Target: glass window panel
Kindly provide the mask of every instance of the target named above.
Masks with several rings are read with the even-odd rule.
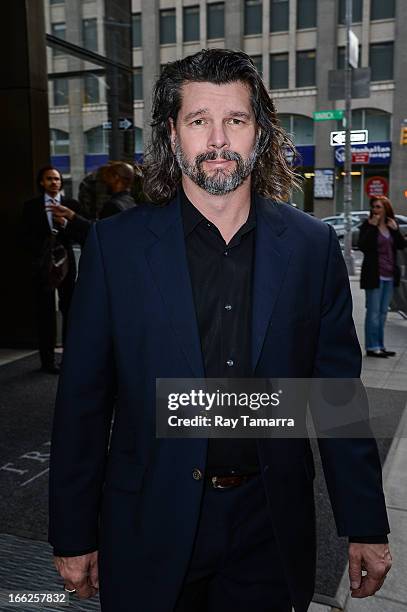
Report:
[[[53,5],[60,4],[64,4],[65,0],[50,0],[50,4]]]
[[[160,10],[160,44],[174,44],[176,41],[176,13],[175,9],[171,9],[167,10]]]
[[[244,35],[258,34],[262,33],[262,0],[245,0],[244,9]]]
[[[293,129],[294,141],[296,145],[310,145],[314,143],[314,124],[313,120],[307,117],[297,115],[293,115]]]
[[[359,109],[357,110],[352,111],[352,129],[366,129],[364,128],[363,117],[363,109]]]
[[[184,7],[183,12],[183,38],[184,42],[199,41],[200,37],[199,14],[199,6],[193,6],[191,7]]]
[[[90,19],[84,19],[82,23],[82,28],[83,44],[85,48],[91,51],[98,52],[97,31],[97,21],[95,17]]]
[[[371,19],[376,20],[390,18],[395,18],[395,4],[394,0],[371,0]]]
[[[316,55],[315,51],[302,51],[297,53],[296,76],[296,87],[302,87],[311,86],[315,85],[315,59]]]
[[[53,80],[53,93],[54,91],[53,102],[54,106],[64,106],[68,104],[68,80],[64,78],[58,78]]]
[[[209,39],[224,38],[224,2],[218,2],[220,3],[207,4],[207,38]]]
[[[102,126],[98,126],[85,132],[85,138],[86,154],[102,154],[108,152],[108,138],[107,134],[108,130],[104,130]]]
[[[91,104],[98,103],[100,98],[99,91],[99,79],[94,75],[85,75],[84,80],[84,104]]]
[[[142,68],[136,68],[135,70],[134,68],[133,79],[133,96],[135,100],[139,100],[143,99],[143,91],[142,72]]]
[[[141,128],[135,127],[135,153],[143,153],[143,131]]]
[[[376,43],[370,45],[370,56],[371,78],[372,81],[387,80],[393,80],[393,42],[388,42],[386,43]]]
[[[297,0],[297,28],[299,29],[316,27],[317,16],[316,7],[316,0]]]
[[[142,47],[142,40],[141,17],[141,13],[136,13],[132,15],[132,47]]]
[[[69,155],[69,133],[58,129],[50,129],[50,147],[51,155]]]
[[[390,141],[390,114],[375,110],[367,109],[365,112],[365,129],[367,129],[369,134],[369,141]]]
[[[270,5],[270,32],[287,31],[289,26],[289,4],[288,0],[271,0]]]
[[[255,55],[257,56],[252,56],[251,58],[256,68],[256,69],[261,76],[263,76],[263,60],[262,55]]]
[[[290,115],[286,115],[282,114],[277,116],[283,129],[288,133],[292,132],[291,131],[291,117]]]
[[[353,0],[352,11],[352,21],[353,23],[362,21],[363,9],[363,0]],[[343,24],[345,23],[346,13],[346,0],[339,0],[338,7],[338,23]],[[384,2],[387,0],[379,0]]]
[[[270,89],[284,89],[288,88],[288,54],[270,54]]]
[[[67,39],[66,38],[66,26],[65,22],[61,22],[57,23],[52,23],[51,28],[52,35],[63,40]],[[63,55],[65,51],[58,50],[60,49],[53,48],[53,54],[54,56]]]

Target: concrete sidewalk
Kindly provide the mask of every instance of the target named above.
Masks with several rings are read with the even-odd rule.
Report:
[[[385,463],[383,474],[387,508],[392,532],[389,539],[393,560],[393,566],[381,590],[374,596],[363,600],[351,599],[349,589],[348,569],[345,571],[335,598],[340,605],[340,608],[331,608],[330,606],[312,603],[308,612],[403,612],[407,612],[407,409],[401,420]],[[369,387],[403,391],[407,391],[407,322],[398,313],[389,313],[385,333],[386,348],[398,352],[394,358],[380,359],[363,357],[362,379],[365,385]],[[354,306],[353,313],[356,329],[363,350],[364,344],[365,292],[360,290],[358,275],[350,278]]]

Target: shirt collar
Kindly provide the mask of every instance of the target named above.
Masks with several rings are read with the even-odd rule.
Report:
[[[181,208],[184,230],[184,236],[187,237],[202,221],[209,222],[202,214],[189,200],[181,188]],[[248,218],[244,225],[238,230],[239,235],[243,235],[256,227],[256,218],[254,198],[254,193],[252,192],[250,209]]]
[[[47,202],[51,201],[55,201],[59,203],[61,202],[61,194],[60,192],[56,195],[58,196],[53,197],[51,196],[47,193],[44,194],[44,201]]]

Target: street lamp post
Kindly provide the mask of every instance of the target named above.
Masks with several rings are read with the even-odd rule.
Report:
[[[351,177],[352,165],[351,134],[352,124],[352,68],[350,64],[350,36],[352,20],[352,0],[346,0],[346,25],[345,70],[345,155],[344,170],[345,174],[344,179],[344,209],[345,225],[344,248],[344,257],[349,276],[354,274],[354,262],[352,252],[352,218],[351,214],[352,208],[352,175]]]

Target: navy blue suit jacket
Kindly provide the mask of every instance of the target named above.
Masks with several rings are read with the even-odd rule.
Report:
[[[190,558],[204,482],[191,476],[195,467],[205,471],[207,444],[206,439],[155,439],[155,378],[204,377],[203,362],[187,262],[179,198],[162,207],[144,205],[92,226],[80,263],[80,273],[71,308],[70,323],[56,405],[50,469],[50,542],[61,551],[99,550],[102,606],[105,612],[133,612],[135,602],[143,612],[171,612]],[[361,354],[354,327],[348,277],[336,236],[330,227],[290,206],[255,197],[257,217],[253,296],[252,335],[252,363],[257,377],[356,377],[360,376]],[[314,464],[308,439],[261,439],[256,443],[274,529],[296,610],[305,610],[314,592],[315,540],[313,487]],[[373,439],[320,439],[320,451],[339,535],[374,535],[388,532],[377,447]],[[112,411],[115,403],[115,416],[108,450]]]

